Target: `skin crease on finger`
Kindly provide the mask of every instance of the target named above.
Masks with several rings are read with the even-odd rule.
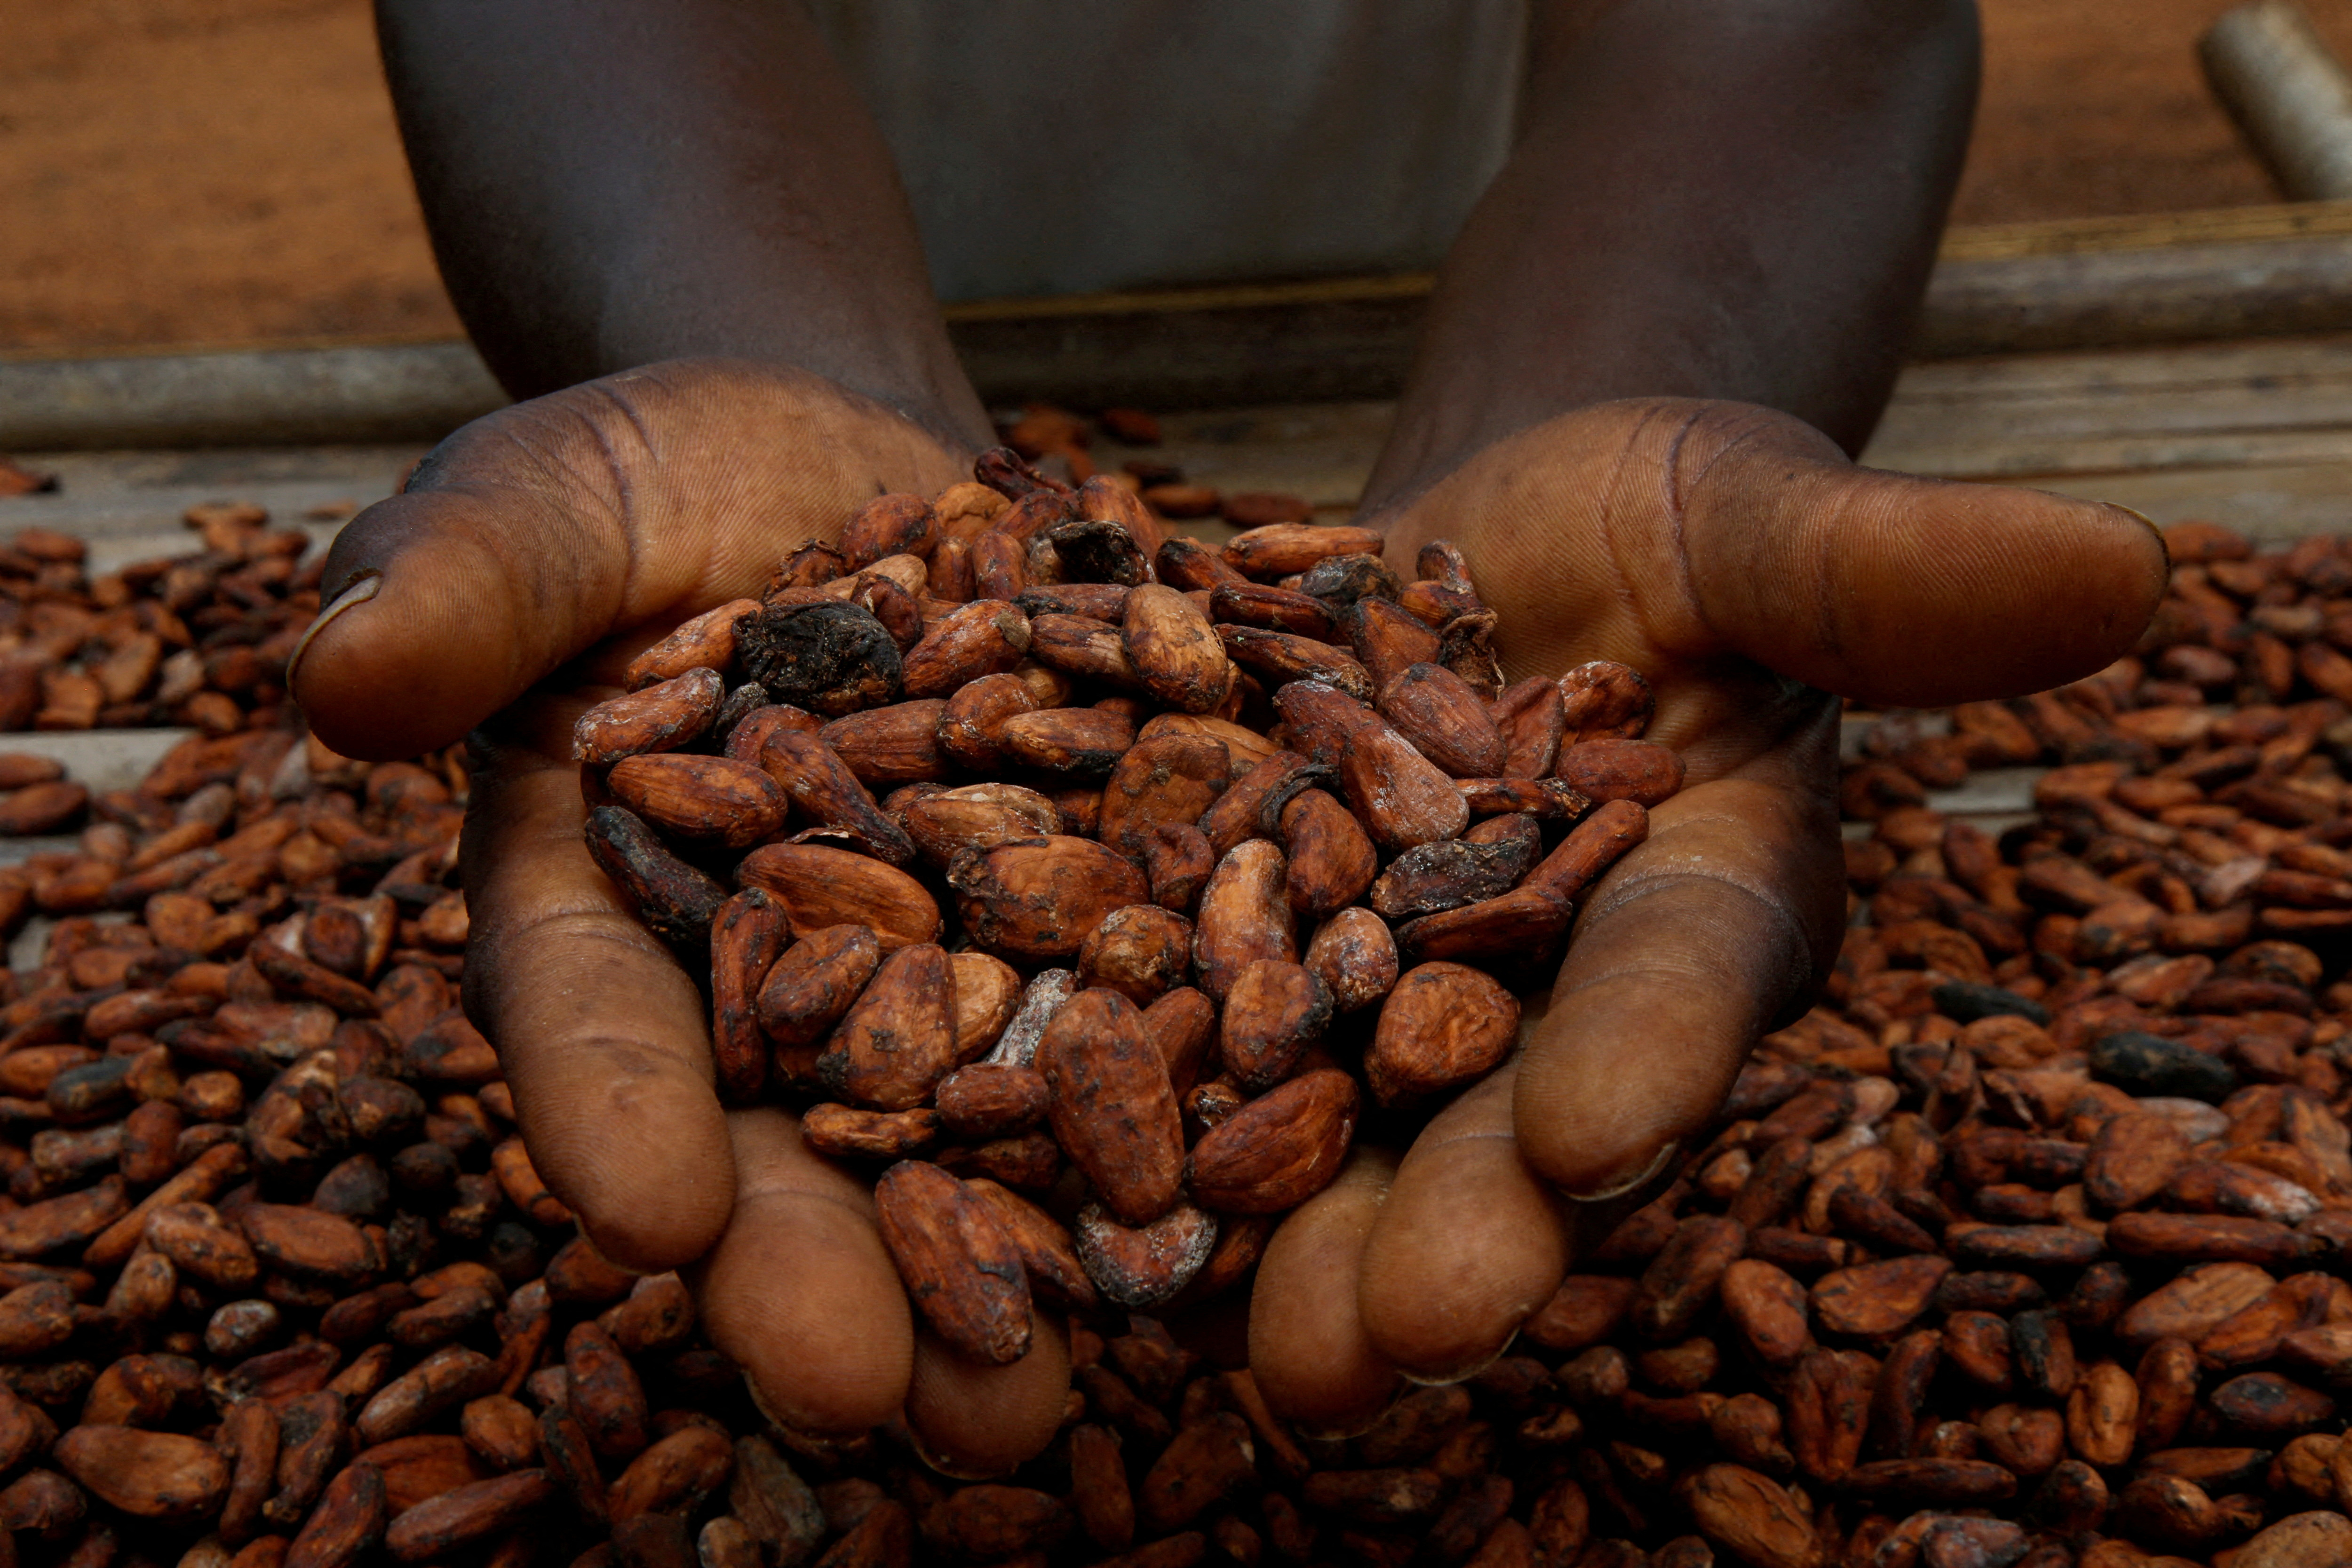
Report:
[[[1369,1428],[1403,1386],[1399,1373],[1373,1347],[1357,1307],[1363,1247],[1379,1214],[1396,1165],[1386,1152],[1359,1146],[1336,1181],[1286,1218],[1269,1240],[1253,1289],[1248,1330],[1249,1363],[1265,1398],[1305,1433],[1345,1436]]]
[[[366,570],[383,574],[380,592],[323,627],[295,671],[297,694],[321,739],[348,756],[402,757],[447,743],[607,637],[651,625],[667,625],[726,598],[760,592],[781,553],[805,539],[833,538],[858,504],[888,489],[934,494],[964,476],[969,464],[900,415],[796,372],[717,361],[655,364],[515,406],[469,426],[435,453],[408,490],[365,510],[337,538],[324,581],[337,589]]]
[[[907,1398],[914,1365],[914,1326],[906,1291],[876,1229],[870,1188],[805,1150],[795,1118],[779,1110],[754,1110],[730,1114],[739,1182],[733,1218],[716,1248],[688,1271],[700,1316],[715,1345],[745,1367],[763,1412],[793,1428],[822,1436],[852,1436],[890,1420]]]
[[[582,807],[575,768],[525,747],[485,742],[469,812],[463,865],[470,908],[476,910],[466,1005],[499,1048],[537,1167],[556,1194],[577,1210],[601,1250],[626,1267],[653,1271],[682,1264],[710,1246],[727,1222],[734,1184],[729,1136],[713,1090],[698,992],[624,905],[581,841]]]

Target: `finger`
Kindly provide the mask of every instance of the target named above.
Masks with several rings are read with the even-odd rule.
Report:
[[[405,757],[450,742],[570,659],[617,630],[669,620],[761,588],[780,555],[809,537],[832,537],[856,505],[890,488],[932,492],[962,477],[944,450],[906,418],[810,377],[706,362],[681,362],[626,373],[514,406],[476,422],[439,447],[400,494],[366,510],[338,535],[322,580],[330,603],[296,658],[291,684],[313,727],[329,746],[358,757]]]
[[[730,1141],[715,1091],[700,994],[667,950],[638,922],[588,854],[582,836],[584,812],[576,766],[552,762],[542,746],[566,735],[578,705],[542,698],[520,706],[499,738],[486,740],[487,763],[476,774],[463,842],[464,878],[472,923],[465,984],[467,1009],[498,1049],[534,1164],[553,1193],[574,1209],[599,1249],[625,1267],[652,1271],[676,1267],[707,1249],[725,1224],[735,1194]]]
[[[2152,526],[2126,510],[2029,490],[1917,479],[1854,467],[1829,439],[1790,416],[1750,405],[1649,398],[1599,405],[1498,441],[1423,496],[1395,507],[1390,558],[1404,561],[1433,535],[1454,535],[1474,563],[1480,594],[1498,613],[1497,648],[1513,677],[1552,672],[1591,658],[1631,661],[1658,680],[1662,654],[1712,679],[1736,654],[1822,689],[1890,704],[1927,706],[2044,689],[2095,671],[2127,649],[2151,615],[2167,582],[2166,553]]]
[[[2168,580],[2166,551],[2152,524],[2125,509],[2032,490],[1916,478],[1853,466],[1824,438],[1787,416],[1738,405],[1692,405],[1660,422],[1673,455],[1665,470],[1696,611],[1722,644],[1784,675],[1848,697],[1887,705],[1928,706],[2042,689],[2090,674],[2128,651],[2154,612]]]
[[[1068,1338],[1059,1320],[1039,1310],[1034,1312],[1031,1347],[1026,1356],[1006,1366],[989,1366],[955,1354],[927,1330],[916,1335],[912,1378],[905,1410],[909,1430],[927,1462],[949,1475],[970,1480],[1003,1475],[1042,1451],[1059,1429],[1070,1385]]]
[[[1559,1201],[1518,1155],[1513,1126],[1512,1069],[1507,1067],[1468,1090],[1432,1119],[1404,1157],[1364,1246],[1357,1297],[1366,1335],[1383,1359],[1418,1381],[1452,1382],[1472,1375],[1501,1354],[1523,1321],[1553,1294],[1567,1268],[1568,1250]]]
[[[876,1228],[870,1188],[805,1149],[794,1116],[779,1109],[734,1112],[729,1119],[739,1180],[732,1220],[715,1249],[691,1271],[700,1318],[714,1344],[745,1369],[761,1408],[772,1418],[800,1431],[830,1436],[861,1433],[893,1417],[907,1399],[914,1357],[913,1326],[906,1293]]]
[[[1390,1404],[1402,1385],[1398,1373],[1376,1349],[1365,1331],[1357,1303],[1363,1250],[1396,1167],[1381,1152],[1359,1148],[1336,1181],[1285,1219],[1274,1234],[1259,1264],[1250,1305],[1249,1361],[1255,1381],[1270,1405],[1308,1433],[1345,1436],[1366,1429]]]
[[[1610,1197],[1642,1181],[1712,1116],[1756,1039],[1808,991],[1836,946],[1843,902],[1832,804],[1802,784],[1796,754],[1772,753],[1734,774],[1688,788],[1653,812],[1649,837],[1601,883],[1581,912],[1546,1017],[1529,1032],[1514,1089],[1514,1121],[1521,1153],[1538,1174],[1575,1199]]]

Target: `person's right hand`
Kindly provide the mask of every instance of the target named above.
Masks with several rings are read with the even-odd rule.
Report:
[[[630,656],[690,614],[761,592],[780,557],[809,538],[834,539],[855,508],[886,489],[931,495],[970,475],[970,458],[886,407],[805,374],[729,362],[679,361],[615,374],[486,416],[441,445],[398,495],[367,509],[341,533],[328,559],[324,610],[292,673],[293,690],[322,742],[355,758],[404,759],[476,733],[478,758],[464,837],[464,878],[473,928],[465,985],[467,1010],[497,1047],[535,1166],[606,1256],[639,1271],[688,1267],[706,1331],[746,1370],[771,1415],[814,1434],[857,1434],[898,1415],[943,1468],[974,1474],[1005,1469],[1045,1444],[1059,1421],[1067,1382],[1066,1342],[1057,1325],[1040,1321],[1032,1354],[1005,1369],[962,1363],[919,1331],[875,1226],[869,1188],[804,1150],[791,1114],[772,1109],[724,1112],[715,1094],[702,996],[661,943],[638,922],[587,853],[572,723],[586,705],[611,694]]]

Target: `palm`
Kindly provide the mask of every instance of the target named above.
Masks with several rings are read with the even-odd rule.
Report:
[[[1458,1378],[1501,1352],[1520,1321],[1548,1297],[1578,1249],[1612,1225],[1710,1115],[1757,1036],[1801,1000],[1835,948],[1843,900],[1834,807],[1836,693],[1923,704],[2029,690],[2089,672],[2128,647],[2163,585],[2161,552],[2151,530],[2112,510],[2024,492],[1939,485],[1853,468],[1826,439],[1787,416],[1744,405],[1658,401],[1595,405],[1499,442],[1384,518],[1398,562],[1434,536],[1454,540],[1502,626],[1499,651],[1510,677],[1557,673],[1591,658],[1622,660],[1650,676],[1659,701],[1649,734],[1685,754],[1690,784],[1653,814],[1649,838],[1594,889],[1580,911],[1570,952],[1548,996],[1532,1000],[1518,1058],[1440,1112],[1397,1165],[1372,1152],[1278,1232],[1260,1271],[1252,1317],[1252,1356],[1271,1399],[1314,1426],[1344,1430],[1375,1415],[1403,1377]]]

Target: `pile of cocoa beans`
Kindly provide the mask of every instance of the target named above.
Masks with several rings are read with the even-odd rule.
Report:
[[[1130,489],[1097,478],[1071,490],[999,447],[941,497],[885,494],[782,563],[766,594],[698,616],[636,658],[618,695],[577,721],[591,848],[646,921],[709,981],[719,1082],[737,1104],[773,1093],[796,1105],[809,1146],[872,1171],[883,1237],[919,1311],[951,1349],[993,1364],[1028,1352],[1034,1289],[1060,1307],[1148,1307],[1213,1295],[1251,1268],[1275,1221],[1338,1175],[1365,1098],[1395,1121],[1493,1070],[1515,1042],[1520,1005],[1494,968],[1531,978],[1557,961],[1576,897],[1646,831],[1647,810],[1680,787],[1680,759],[1639,736],[1651,709],[1648,685],[1626,666],[1599,663],[1503,688],[1491,644],[1496,624],[1450,545],[1427,545],[1409,584],[1381,561],[1379,533],[1292,522],[1243,531],[1220,551],[1169,535]]]
[[[2008,703],[1866,718],[1845,782],[1853,920],[1827,998],[1760,1049],[1675,1183],[1586,1258],[1499,1361],[1461,1384],[1412,1389],[1370,1431],[1341,1440],[1297,1433],[1268,1410],[1248,1373],[1188,1349],[1185,1315],[1073,1308],[1074,1393],[1047,1452],[1008,1477],[966,1484],[930,1472],[896,1429],[822,1444],[761,1422],[675,1276],[634,1279],[596,1255],[531,1170],[492,1050],[454,1005],[467,926],[453,847],[467,781],[453,756],[369,766],[272,725],[184,742],[138,790],[95,795],[79,848],[22,868],[0,917],[52,916],[42,963],[0,982],[0,1523],[10,1556],[79,1568],[337,1568],[363,1561],[559,1568],[797,1568],[803,1564],[1580,1564],[1586,1568],[1998,1568],[2200,1563],[2274,1568],[2352,1561],[2352,1454],[2336,1403],[2352,1379],[2352,1094],[2348,786],[2352,552],[2327,540],[2263,556],[2221,529],[2179,526],[2174,591],[2137,655],[2078,685]],[[1025,1189],[986,1173],[943,1121],[922,1164],[1053,1217],[1078,1176]],[[2035,770],[2031,814],[1990,830],[1935,809],[1942,792]],[[764,1046],[759,1093],[829,1094],[815,1039]],[[1291,1071],[1341,1073],[1374,1029],[1336,1012]],[[1057,837],[1087,838],[1076,784],[1046,791]],[[873,859],[864,832],[803,814],[838,836],[797,844]],[[712,851],[684,842],[675,882],[715,876]],[[0,757],[0,788],[41,788],[32,763]],[[1238,1109],[1277,1094],[1233,1082]]]
[[[91,578],[85,541],[50,529],[25,528],[0,546],[0,731],[187,725],[215,736],[278,723],[285,704],[285,663],[319,605],[320,559],[303,562],[310,537],[299,528],[271,528],[267,511],[244,502],[191,508],[184,521],[203,544],[198,552],[132,563]],[[77,824],[82,802],[77,784],[0,804],[0,833],[43,833]]]

